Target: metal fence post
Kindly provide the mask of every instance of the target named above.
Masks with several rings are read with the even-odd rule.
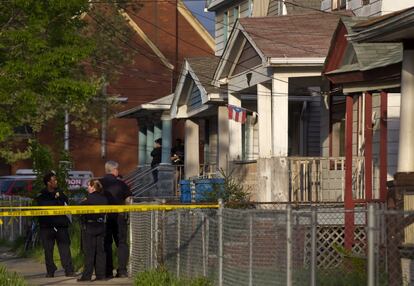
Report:
[[[155,255],[154,264],[155,268],[158,267],[159,263],[160,252],[159,237],[159,211],[157,210],[155,211],[154,224],[154,237]]]
[[[201,215],[202,226],[201,229],[202,248],[202,263],[203,271],[203,275],[205,278],[207,273],[206,268],[206,247],[205,230],[205,216],[203,212]]]
[[[221,286],[223,285],[223,203],[222,199],[219,199],[218,202],[219,206],[217,216],[218,214],[218,269],[218,285]]]
[[[177,214],[177,253],[176,272],[176,276],[179,277],[180,275],[180,261],[181,243],[181,213],[178,209]]]
[[[249,221],[249,286],[252,286],[253,284],[253,214],[254,213],[250,212]]]
[[[153,266],[154,248],[154,211],[151,211],[150,224],[150,267],[151,269],[155,266]]]
[[[287,256],[286,263],[287,263],[286,267],[287,271],[286,276],[286,284],[287,286],[291,286],[292,284],[292,212],[291,205],[289,204],[286,209],[287,213],[286,231],[287,245],[287,250],[286,252]]]
[[[368,281],[367,285],[370,286],[374,286],[375,284],[375,229],[376,225],[375,218],[375,204],[371,203],[368,206],[368,272]]]
[[[311,269],[311,286],[316,286],[316,279],[317,259],[317,216],[316,207],[312,207],[311,212]]]

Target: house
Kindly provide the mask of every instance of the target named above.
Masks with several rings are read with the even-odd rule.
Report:
[[[214,45],[214,40],[203,26],[181,1],[174,3],[166,1],[136,1],[139,5],[139,9],[135,9],[133,5],[126,5],[125,9],[118,11],[134,34],[132,40],[125,43],[125,48],[134,52],[134,63],[125,65],[116,80],[109,82],[103,92],[109,97],[120,98],[124,99],[121,109],[126,110],[173,93],[184,56],[205,56],[213,53]],[[74,167],[79,170],[91,170],[97,177],[104,174],[104,163],[108,160],[115,160],[119,162],[122,174],[126,174],[138,165],[138,138],[137,134],[140,127],[135,120],[126,120],[119,118],[107,118],[104,110],[98,126],[99,133],[93,135],[87,134],[83,131],[78,131],[72,126],[68,124],[68,135],[65,143],[74,162]],[[42,136],[42,143],[51,144],[55,141],[55,134],[48,129]],[[10,170],[13,174],[17,168],[31,168],[31,162],[19,162]],[[122,37],[114,28],[115,37]],[[109,19],[106,24],[110,26],[111,23]],[[101,5],[101,3],[94,3],[94,5]]]
[[[383,71],[382,76],[390,77],[396,79],[398,90],[401,94],[400,116],[397,167],[395,177],[396,192],[402,197],[402,201],[399,208],[403,207],[405,211],[412,211],[413,200],[412,193],[414,182],[414,154],[413,150],[414,136],[413,130],[414,118],[413,112],[414,104],[412,99],[414,94],[414,7],[399,11],[374,19],[367,20],[358,24],[353,27],[352,32],[348,36],[348,40],[359,44],[380,46],[399,45],[401,53],[401,63],[398,69],[391,65]],[[394,250],[401,255],[401,263],[394,263],[388,267],[393,267],[390,273],[397,273],[396,279],[389,285],[411,285],[414,281],[412,270],[412,259],[414,251],[412,246],[414,242],[414,224],[410,222],[403,225],[403,230],[399,229],[402,246],[396,241]],[[376,74],[375,80],[380,80],[380,76]]]
[[[239,0],[235,1],[223,0],[209,0],[207,3],[207,10],[215,13],[215,56],[221,56],[234,25],[238,19],[252,17],[259,17],[285,15],[291,15],[312,12],[310,11],[320,9],[320,0],[297,0],[293,2],[291,1],[267,0]]]
[[[392,0],[322,0],[321,3],[321,7],[320,7],[322,11],[329,11],[348,10],[352,11],[357,16],[365,16],[369,17],[376,16],[380,16],[404,9],[412,6],[413,2],[410,0],[400,0],[396,1]]]
[[[322,152],[321,148],[320,119],[324,106],[321,93],[325,86],[321,73],[328,47],[326,43],[330,40],[339,19],[339,15],[331,14],[308,13],[299,15],[286,16],[242,18],[237,21],[230,35],[214,75],[214,84],[225,92],[221,95],[228,105],[239,106],[249,111],[245,125],[232,121],[222,121],[223,126],[217,128],[228,131],[228,138],[218,151],[218,158],[224,158],[223,153],[227,156],[227,162],[218,164],[244,181],[254,182],[252,186],[255,199],[259,201],[290,201],[295,195],[302,200],[319,200],[322,196],[316,183],[297,194],[291,194],[289,185],[304,183],[289,177],[293,170],[299,176],[301,165],[299,157],[307,156],[320,157]],[[254,113],[258,113],[257,120],[253,119]],[[314,168],[319,168],[319,162],[315,163]]]

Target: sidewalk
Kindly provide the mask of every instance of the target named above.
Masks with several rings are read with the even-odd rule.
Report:
[[[81,276],[74,278],[64,276],[64,272],[61,269],[55,272],[55,278],[45,278],[45,265],[29,258],[22,258],[16,257],[14,253],[9,251],[9,249],[0,246],[0,264],[4,265],[10,272],[16,272],[26,279],[30,285],[69,285],[108,285],[131,286],[133,280],[130,278],[115,278],[107,281],[79,282],[75,280]]]

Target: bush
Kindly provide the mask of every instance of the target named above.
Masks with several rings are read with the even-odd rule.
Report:
[[[11,286],[9,285],[18,286],[26,286],[28,285],[26,281],[20,276],[15,272],[8,272],[6,268],[4,266],[0,266],[0,286]]]
[[[143,272],[136,275],[134,281],[134,286],[209,286],[213,285],[207,278],[203,277],[197,277],[192,279],[178,278],[169,272],[163,267],[160,268]]]

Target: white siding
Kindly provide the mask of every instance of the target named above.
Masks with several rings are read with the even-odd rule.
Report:
[[[392,179],[397,170],[398,147],[399,137],[400,113],[400,93],[388,93],[388,104],[387,108],[388,118],[388,130],[387,135],[388,151],[387,166],[388,179]]]
[[[223,52],[226,42],[224,35],[224,29],[227,28],[228,30],[227,37],[231,36],[230,35],[231,29],[234,23],[233,10],[235,7],[239,6],[240,15],[238,16],[241,18],[249,17],[249,1],[243,1],[237,5],[229,6],[223,9],[216,11],[215,30],[215,39],[216,45],[215,56],[221,56]],[[230,19],[229,23],[230,27],[224,27],[224,19],[223,17],[226,10],[230,15],[229,19]]]
[[[411,7],[414,5],[414,0],[370,0],[368,5],[362,5],[362,0],[347,0],[347,10],[352,10],[356,16],[378,16],[394,12],[403,9]],[[322,0],[321,5],[321,10],[326,11],[331,11],[331,0]]]

